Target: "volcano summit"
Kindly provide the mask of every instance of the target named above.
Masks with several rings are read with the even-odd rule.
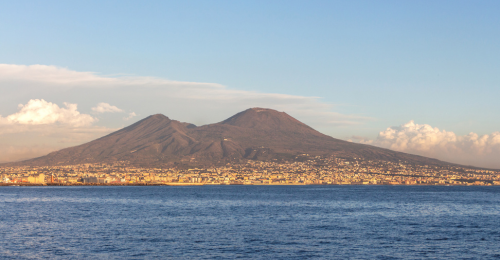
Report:
[[[251,108],[237,114],[221,122],[197,127],[192,124],[172,120],[161,114],[152,115],[129,126],[98,139],[78,146],[63,149],[44,156],[16,163],[18,165],[31,165],[35,166],[50,165],[71,165],[85,163],[109,163],[117,161],[128,161],[132,164],[153,166],[171,164],[201,164],[210,165],[233,162],[238,162],[243,159],[258,160],[286,160],[293,161],[300,154],[357,158],[362,158],[367,160],[406,161],[410,163],[434,165],[447,165],[448,163],[433,159],[389,150],[368,145],[353,143],[337,139],[323,134],[283,112],[270,109],[258,108]]]

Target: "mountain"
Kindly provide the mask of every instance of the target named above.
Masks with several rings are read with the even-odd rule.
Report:
[[[15,163],[19,165],[67,165],[85,163],[92,163],[122,161],[129,161],[133,164],[154,166],[174,163],[193,164],[217,164],[231,162],[237,162],[242,159],[263,160],[293,160],[299,154],[320,155],[333,155],[341,157],[362,158],[371,160],[406,161],[420,164],[441,165],[448,164],[437,160],[362,144],[357,144],[333,138],[321,133],[283,112],[261,108],[251,108],[235,115],[221,122],[197,127],[192,124],[179,122],[160,114],[150,116],[120,130],[98,139],[81,145],[60,150],[41,157]]]

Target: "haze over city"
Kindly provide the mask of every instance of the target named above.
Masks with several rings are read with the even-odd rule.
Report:
[[[358,1],[348,2],[319,1],[225,2],[184,1],[180,3],[150,2],[140,6],[132,2],[114,1],[88,1],[81,3],[15,1],[1,4],[0,13],[0,64],[0,162],[16,161],[40,156],[59,149],[84,143],[108,134],[148,116],[160,113],[179,121],[202,125],[220,122],[236,113],[252,107],[262,107],[283,111],[323,133],[339,139],[362,143],[461,164],[500,169],[500,125],[497,114],[500,109],[500,74],[499,3],[495,1],[383,2]]]

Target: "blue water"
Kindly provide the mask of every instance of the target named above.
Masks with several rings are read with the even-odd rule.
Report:
[[[0,259],[25,259],[38,258],[61,259],[144,259],[156,258],[167,259],[232,259],[236,258],[267,259],[347,258],[354,259],[420,259],[427,258],[444,259],[500,259],[500,187],[378,186],[230,186],[164,187],[0,187]]]

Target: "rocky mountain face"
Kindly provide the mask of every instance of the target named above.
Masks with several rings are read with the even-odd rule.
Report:
[[[173,164],[202,164],[207,165],[234,162],[238,162],[243,159],[260,160],[293,160],[299,154],[320,155],[332,155],[342,157],[351,157],[378,160],[396,161],[400,160],[421,164],[442,165],[446,163],[433,159],[402,153],[367,145],[353,143],[333,138],[317,131],[283,112],[261,108],[251,108],[218,123],[196,127],[195,125],[172,120],[161,114],[153,115],[120,130],[98,139],[81,145],[60,150],[41,157],[16,163],[18,165],[67,165],[85,163],[92,163],[122,161],[129,161],[133,164],[144,166],[153,166]]]

